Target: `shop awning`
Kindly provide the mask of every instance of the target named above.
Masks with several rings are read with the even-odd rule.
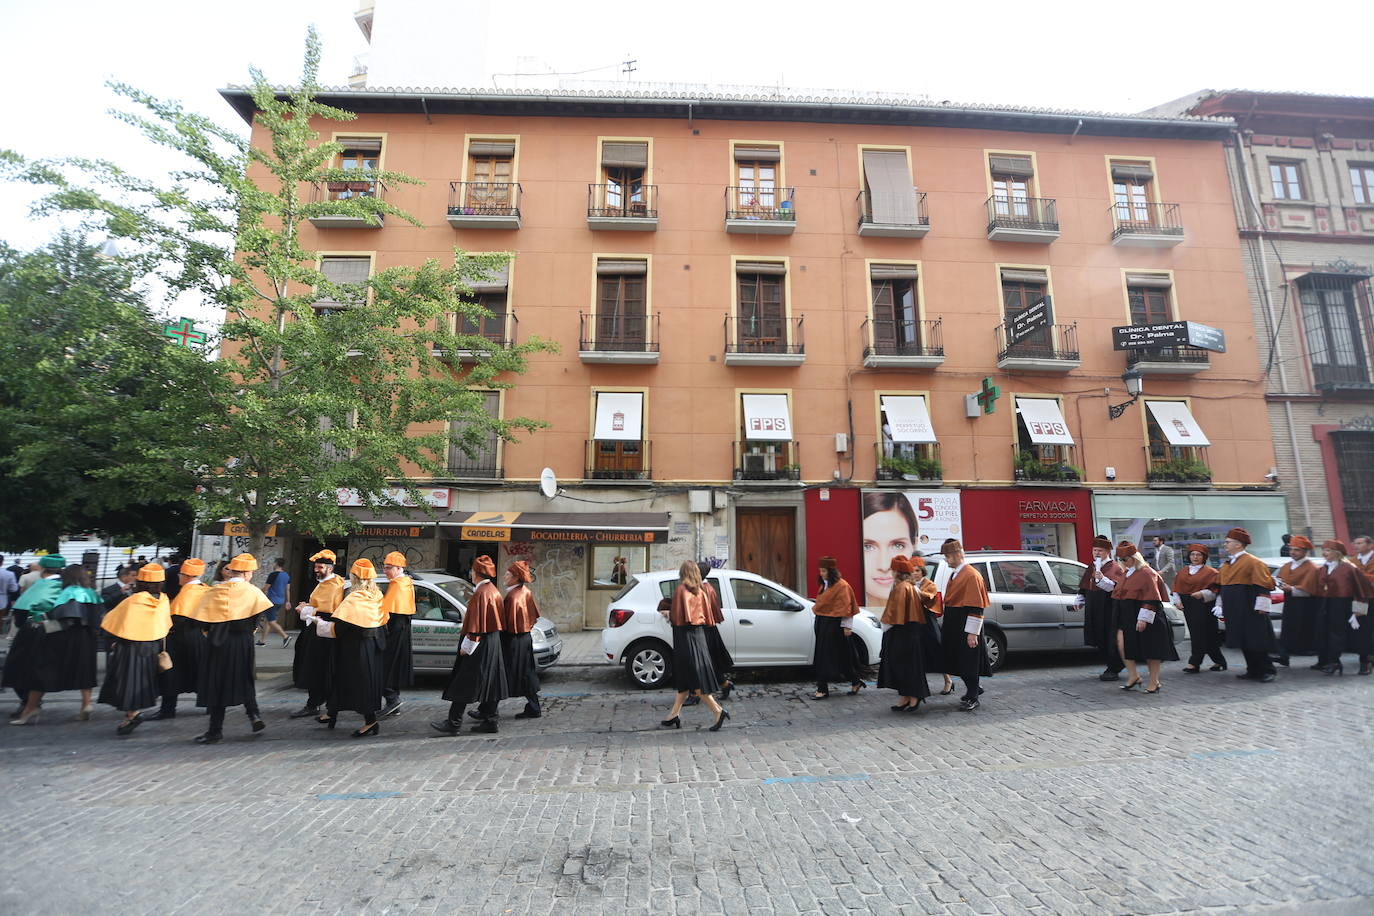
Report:
[[[1016,397],[1017,409],[1033,443],[1051,445],[1073,445],[1074,441],[1070,435],[1058,401],[1046,398],[1028,398]]]
[[[598,392],[596,398],[596,409],[594,439],[601,441],[640,441],[642,437],[642,410],[643,394],[638,392]]]
[[[1157,401],[1147,400],[1146,404],[1170,445],[1179,446],[1209,446],[1210,442],[1190,413],[1185,402],[1177,401]]]
[[[491,510],[471,513],[441,522],[447,536],[476,541],[519,541],[617,543],[667,543],[670,513],[546,513]]]
[[[924,396],[883,396],[880,401],[887,423],[889,434],[893,442],[918,443],[934,443],[938,442]]]
[[[790,441],[793,437],[788,400],[788,396],[784,394],[743,394],[742,398],[745,434],[746,440],[773,441]]]

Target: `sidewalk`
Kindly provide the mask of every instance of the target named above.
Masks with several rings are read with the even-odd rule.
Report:
[[[553,667],[600,665],[610,666],[612,662],[607,659],[602,649],[600,629],[575,632],[560,632],[559,637],[563,642],[563,651]],[[293,644],[282,649],[280,637],[269,637],[266,646],[256,646],[256,671],[259,679],[291,671],[294,655],[294,641],[295,631],[292,630]]]

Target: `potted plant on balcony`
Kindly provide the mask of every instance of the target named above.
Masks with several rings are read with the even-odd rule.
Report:
[[[942,480],[942,466],[940,460],[917,455],[909,458],[893,456],[882,459],[880,468],[888,472],[886,476],[890,479],[917,480]]]
[[[1021,450],[1014,461],[1014,476],[1015,480],[1076,482],[1082,480],[1082,470],[1062,460],[1045,461],[1033,451]]]
[[[1212,478],[1210,468],[1200,461],[1190,458],[1180,457],[1153,464],[1147,473],[1147,482],[1175,482],[1179,483],[1210,482]]]

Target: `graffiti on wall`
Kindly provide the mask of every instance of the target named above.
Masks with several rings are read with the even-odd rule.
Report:
[[[437,543],[429,539],[399,538],[352,538],[349,542],[349,559],[367,558],[380,571],[385,555],[393,551],[401,552],[406,558],[409,569],[431,569],[437,567]]]

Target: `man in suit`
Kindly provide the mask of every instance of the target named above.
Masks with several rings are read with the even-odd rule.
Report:
[[[1172,583],[1178,571],[1174,555],[1174,549],[1170,546],[1159,536],[1155,536],[1153,540],[1155,551],[1155,560],[1154,567],[1165,583]]]
[[[116,581],[105,587],[101,592],[100,597],[105,604],[106,612],[110,611],[131,594],[138,570],[137,566],[131,564],[120,569],[117,574]]]

